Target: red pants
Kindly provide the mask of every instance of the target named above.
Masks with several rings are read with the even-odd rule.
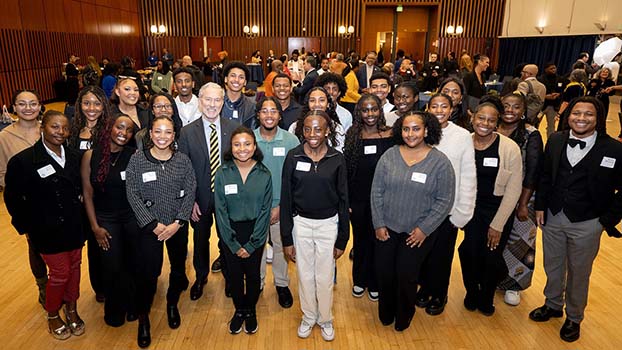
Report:
[[[64,302],[65,303],[77,301],[79,294],[81,255],[82,248],[55,254],[40,254],[47,265],[49,270],[49,274],[46,292],[46,300],[45,309],[49,312],[55,312],[59,310]]]

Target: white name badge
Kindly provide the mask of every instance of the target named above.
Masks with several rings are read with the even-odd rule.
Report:
[[[296,165],[296,170],[300,171],[309,172],[311,168],[311,163],[298,161]]]
[[[563,84],[560,82],[556,85],[559,87],[562,87]]]
[[[79,148],[81,150],[89,150],[91,145],[91,143],[90,142],[86,140],[82,140],[80,143]]]
[[[426,183],[427,176],[425,173],[413,172],[411,176],[411,181],[412,181],[424,184]]]
[[[616,161],[616,159],[614,158],[604,156],[600,164],[601,167],[614,168]]]
[[[180,191],[179,197],[184,197],[185,193],[185,192],[183,189],[181,190]]]
[[[369,146],[364,146],[364,154],[376,154],[377,152],[377,146],[375,145],[367,145]]]
[[[161,80],[164,78],[162,76],[158,76],[157,79],[157,80]]]
[[[232,118],[234,119],[238,119],[238,111],[236,110],[234,110],[232,114]]]
[[[280,157],[285,156],[285,148],[283,147],[274,147],[273,150],[273,156],[277,156]]]
[[[142,174],[142,179],[144,183],[154,181],[157,179],[156,172],[152,171],[151,172],[147,172]]]
[[[37,170],[38,173],[41,178],[45,178],[55,173],[56,172],[52,165],[49,164]]]
[[[485,157],[483,161],[483,166],[486,167],[498,167],[498,158],[491,158]]]
[[[121,180],[124,181],[126,180],[126,173],[125,171],[121,171],[120,174]]]
[[[225,188],[225,195],[237,194],[238,192],[237,184],[228,184],[230,185],[225,185],[224,190]]]

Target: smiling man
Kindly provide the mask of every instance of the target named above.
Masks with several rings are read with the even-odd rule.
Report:
[[[246,85],[250,72],[244,63],[240,61],[232,61],[225,66],[223,72],[226,94],[224,100],[224,105],[222,109],[222,117],[254,129],[256,120],[254,116],[255,105],[254,101],[248,98],[243,94],[243,90]]]
[[[183,126],[187,125],[201,117],[201,113],[199,110],[199,99],[192,93],[195,86],[195,82],[193,78],[193,74],[191,70],[185,67],[183,67],[175,70],[173,77],[175,89],[178,93],[178,95],[175,100]]]

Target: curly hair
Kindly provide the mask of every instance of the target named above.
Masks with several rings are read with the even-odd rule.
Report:
[[[76,149],[79,148],[80,137],[80,133],[83,128],[87,126],[87,119],[82,109],[82,101],[88,93],[92,93],[102,105],[102,113],[98,119],[95,126],[91,130],[91,136],[89,140],[92,146],[98,139],[99,135],[112,115],[110,105],[102,88],[98,86],[89,85],[82,89],[79,94],[75,104],[75,112],[71,127],[71,133],[68,141],[68,145]]]
[[[356,176],[356,172],[358,165],[359,157],[360,153],[356,151],[362,147],[362,131],[364,123],[362,119],[362,114],[361,110],[366,103],[371,100],[375,102],[379,110],[379,115],[376,126],[379,133],[390,129],[386,126],[386,122],[380,100],[376,95],[370,94],[363,94],[357,103],[354,110],[352,126],[347,130],[343,152],[347,165],[348,178],[350,179]]]
[[[309,99],[312,92],[316,91],[320,91],[326,96],[328,103],[327,109],[324,111],[329,117],[332,122],[330,123],[332,129],[335,129],[336,127],[335,123],[341,125],[339,118],[336,112],[336,103],[332,99],[328,93],[324,88],[319,86],[315,86],[309,90],[305,97],[303,104],[302,112],[301,113],[295,122],[296,123],[295,134],[301,142],[304,140],[303,132],[303,128],[304,120],[311,111],[309,107]],[[332,147],[335,147],[339,145],[339,143],[336,138],[336,134],[332,131],[329,137]]]
[[[424,138],[424,142],[429,146],[436,145],[440,142],[442,131],[441,126],[437,118],[429,112],[419,111],[410,111],[404,116],[399,118],[393,125],[393,137],[396,145],[404,145],[405,142],[402,136],[402,128],[404,120],[408,117],[413,115],[419,117],[422,121],[427,132],[427,134]]]
[[[268,101],[270,101],[274,103],[278,112],[279,117],[279,121],[282,117],[282,108],[277,98],[273,96],[263,96],[256,104],[255,109],[255,113],[258,123],[259,121],[259,117],[260,111],[263,107],[263,104]]]
[[[564,121],[562,130],[569,130],[570,128],[568,121],[571,112],[575,105],[579,103],[588,103],[593,105],[597,113],[596,117],[597,117],[596,131],[597,131],[599,137],[605,135],[606,135],[606,119],[605,108],[602,102],[598,99],[592,96],[581,96],[583,97],[578,97],[572,100],[564,111],[562,116],[560,118]]]
[[[95,179],[95,184],[102,188],[106,180],[110,170],[111,160],[111,143],[113,126],[120,117],[125,117],[132,121],[131,126],[133,130],[133,137],[136,130],[136,126],[127,114],[119,113],[116,116],[109,118],[96,143],[93,148],[101,150],[102,155],[97,167]]]
[[[527,140],[526,119],[524,114],[527,108],[526,98],[522,93],[518,91],[513,92],[505,95],[501,98],[501,102],[507,99],[512,98],[517,98],[522,107],[523,113],[518,122],[518,126],[512,133],[509,137],[514,141],[522,148]],[[504,123],[501,117],[499,123],[503,124]],[[505,113],[503,109],[502,114]]]
[[[230,161],[234,161],[233,151],[232,153],[233,145],[233,140],[236,135],[242,134],[246,134],[250,135],[253,140],[255,146],[255,150],[251,158],[259,162],[263,161],[264,156],[260,148],[257,144],[256,138],[254,132],[249,128],[243,125],[238,126],[231,134],[231,139],[230,143],[227,148],[227,149],[223,154],[223,160]]]
[[[325,73],[319,76],[315,81],[314,86],[323,87],[330,83],[336,84],[340,92],[338,100],[344,97],[347,90],[347,85],[345,79],[340,75],[334,73]],[[335,101],[336,104],[339,101]]]
[[[319,116],[325,119],[327,123],[327,126],[329,130],[329,134],[328,139],[330,143],[331,147],[335,148],[336,141],[336,137],[335,124],[331,122],[331,118],[327,112],[319,110],[311,110],[304,114],[304,115],[300,120],[300,124],[304,126],[304,121],[309,117],[315,116]],[[300,142],[304,142],[304,134],[303,136]],[[301,129],[302,131],[302,126]]]

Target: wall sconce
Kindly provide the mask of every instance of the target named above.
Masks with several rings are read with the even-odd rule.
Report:
[[[446,33],[450,35],[459,35],[463,34],[464,30],[463,26],[459,25],[456,27],[452,26],[454,25],[449,25],[446,29]]]
[[[538,34],[543,34],[543,32],[545,28],[544,26],[536,26],[535,29],[540,33]]]
[[[344,39],[348,39],[353,35],[354,31],[354,27],[353,26],[349,26],[348,25],[347,30],[345,26],[339,26],[338,28],[338,32],[340,36]]]
[[[245,25],[243,29],[243,31],[247,39],[253,39],[257,37],[259,33],[259,28],[257,25],[253,25],[252,27]]]
[[[157,26],[155,25],[151,25],[150,28],[150,32],[153,36],[157,37],[161,37],[162,36],[166,33],[167,29],[165,25],[161,25]]]

